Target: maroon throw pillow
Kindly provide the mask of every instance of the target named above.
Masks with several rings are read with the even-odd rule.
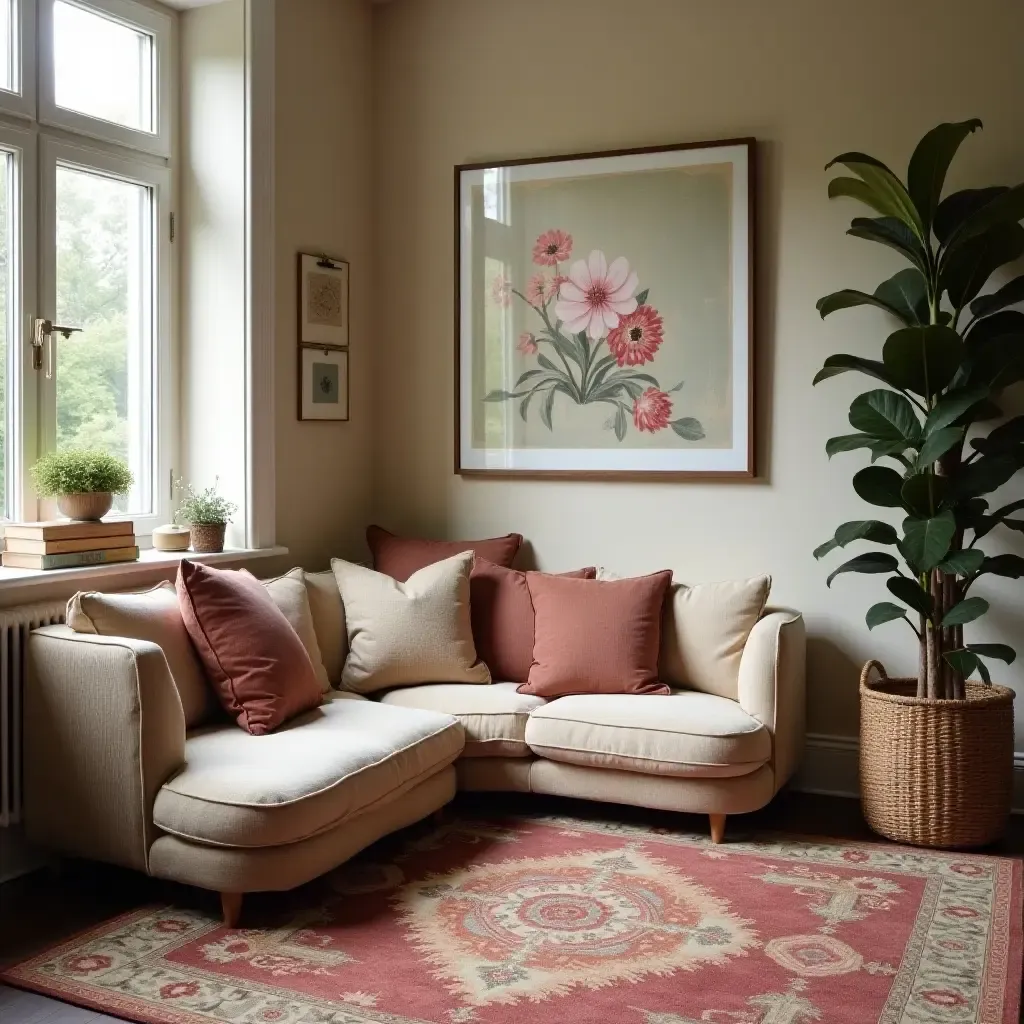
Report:
[[[184,623],[220,703],[242,728],[254,735],[263,735],[300,713],[319,706],[323,695],[312,664],[298,635],[275,604],[264,585],[247,572],[219,569],[182,559],[175,584]]]
[[[611,581],[568,579],[532,572],[527,573],[527,581],[535,611],[534,661],[526,683],[517,691],[550,698],[589,693],[667,694],[671,690],[657,678],[663,602],[673,574],[667,570],[647,576]]]
[[[412,574],[427,566],[466,551],[472,551],[474,555],[506,568],[511,566],[522,542],[522,535],[514,533],[501,537],[470,541],[439,541],[400,537],[372,524],[366,531],[366,538],[371,553],[374,569],[401,582],[406,582]]]
[[[472,630],[478,658],[489,666],[493,680],[526,683],[533,662],[535,615],[525,572],[500,566],[477,556],[470,580]],[[595,579],[596,568],[589,567],[559,575],[564,578]]]

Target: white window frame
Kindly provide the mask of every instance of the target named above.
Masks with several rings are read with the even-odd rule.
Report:
[[[151,402],[152,461],[150,486],[153,506],[151,515],[131,513],[124,517],[133,520],[137,537],[150,535],[154,527],[168,521],[170,510],[170,480],[175,457],[173,404],[175,395],[174,381],[172,296],[174,280],[170,237],[167,228],[173,205],[173,181],[170,169],[137,157],[109,153],[44,135],[41,139],[39,156],[40,210],[39,238],[56,238],[56,167],[67,166],[89,173],[97,173],[150,188],[153,195],[154,286],[152,375],[154,384]],[[33,371],[39,379],[39,451],[56,449],[56,386],[59,373],[61,339],[53,337],[55,373],[50,380],[41,371]],[[41,316],[56,321],[56,245],[40,247],[38,305]]]
[[[12,0],[12,41],[17,42],[12,48],[13,90],[0,88],[0,111],[23,117],[34,118],[36,113],[36,84],[37,78],[36,39],[37,17],[36,0]]]
[[[163,157],[171,157],[173,138],[174,21],[171,16],[129,0],[62,0],[84,10],[93,12],[137,30],[142,29],[153,37],[154,82],[154,132],[140,131],[58,106],[55,99],[54,50],[52,43],[54,0],[38,0],[38,54],[38,118],[40,123]]]

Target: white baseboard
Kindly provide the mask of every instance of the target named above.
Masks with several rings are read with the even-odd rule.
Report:
[[[859,740],[854,737],[810,733],[807,737],[804,758],[800,769],[792,781],[792,787],[799,791],[815,794],[859,798]],[[1014,756],[1014,780],[1013,813],[1024,813],[1024,752],[1016,752]]]

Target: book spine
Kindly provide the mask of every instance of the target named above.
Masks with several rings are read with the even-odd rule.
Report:
[[[39,555],[41,569],[73,568],[99,564],[137,560],[140,550],[136,547],[132,549],[127,548],[58,554]]]

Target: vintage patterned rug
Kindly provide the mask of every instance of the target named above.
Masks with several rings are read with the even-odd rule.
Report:
[[[699,1024],[912,1023],[1016,1024],[1020,999],[1022,943],[1021,862],[989,856],[944,854],[877,844],[770,839],[713,846],[705,838],[670,831],[552,817],[450,822],[412,834],[398,852],[354,862],[283,900],[276,919],[230,932],[199,912],[164,905],[130,913],[2,973],[1,980],[145,1024],[413,1024]]]

